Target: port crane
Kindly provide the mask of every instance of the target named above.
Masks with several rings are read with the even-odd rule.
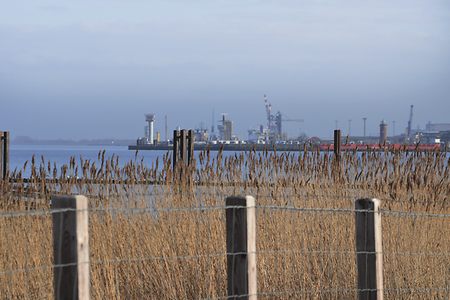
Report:
[[[413,115],[413,105],[411,105],[410,108],[410,115],[408,123],[407,132],[407,138],[410,139],[411,137],[411,127]]]
[[[271,110],[271,105],[272,104],[268,103],[266,95],[264,95],[266,111],[268,124],[268,128],[270,132],[275,133],[280,137],[282,136],[282,122],[304,122],[304,120],[302,119],[291,119],[286,116],[279,111],[274,115],[272,115]],[[283,119],[283,114],[287,118]]]
[[[217,139],[214,129],[214,110],[213,108],[212,118],[211,133],[209,137],[209,141],[212,142],[210,141],[215,140]]]
[[[272,104],[268,103],[266,95],[264,95],[265,102],[266,114],[267,114],[268,126],[269,130],[272,130],[272,123],[274,119],[274,117],[271,113],[271,105]]]

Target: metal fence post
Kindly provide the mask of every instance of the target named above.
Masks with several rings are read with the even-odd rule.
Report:
[[[74,299],[86,300],[90,299],[90,295],[89,288],[90,284],[89,271],[89,247],[87,198],[83,196],[55,196],[52,200],[52,208],[59,211],[53,213],[53,220],[54,264],[54,289],[55,299]]]
[[[249,196],[233,196],[226,199],[226,231],[227,267],[228,289],[228,296],[236,296],[230,299],[242,299],[257,300],[256,245],[256,236],[255,201],[253,197]]]
[[[358,299],[371,300],[383,300],[383,268],[382,247],[381,214],[379,208],[379,200],[375,199],[359,199],[355,201],[356,246],[357,256],[357,279]]]

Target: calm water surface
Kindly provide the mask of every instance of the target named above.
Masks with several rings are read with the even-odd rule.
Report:
[[[127,163],[135,159],[136,151],[128,150],[127,146],[67,146],[45,145],[10,145],[10,171],[23,169],[25,162],[28,161],[26,172],[22,175],[26,178],[30,176],[31,171],[29,167],[31,163],[33,155],[35,155],[36,166],[39,166],[42,162],[41,156],[44,155],[45,164],[47,166],[50,160],[52,167],[55,162],[59,171],[64,164],[70,165],[70,158],[74,156],[76,164],[80,165],[80,155],[85,160],[91,159],[91,162],[97,162],[99,152],[105,151],[105,159],[119,156],[119,165],[122,167]],[[158,156],[161,163],[163,156],[168,151],[138,151],[137,160],[140,164],[141,159],[144,158],[144,164],[149,165],[156,162]]]
[[[46,167],[50,161],[53,169],[53,164],[56,163],[58,170],[65,164],[69,165],[71,157],[75,156],[75,161],[78,166],[80,163],[80,155],[84,160],[88,160],[97,162],[99,152],[105,151],[105,159],[119,156],[119,166],[122,167],[127,163],[135,159],[136,151],[128,150],[128,146],[68,146],[46,145],[10,145],[10,171],[23,169],[25,162],[28,161],[28,165],[23,177],[28,178],[31,173],[30,166],[33,155],[35,155],[36,166],[39,166],[42,161],[41,156],[44,156],[45,163]],[[142,158],[145,165],[151,166],[159,156],[159,166],[161,169],[163,156],[167,151],[160,150],[150,151],[140,150],[137,155],[137,162],[140,163]],[[227,151],[223,152],[224,156],[236,155],[235,152]],[[217,156],[218,151],[211,151],[211,159]],[[199,151],[195,151],[195,156],[198,157]],[[450,153],[446,153],[447,160],[449,159]],[[298,156],[299,152],[294,152],[295,156]],[[357,156],[362,155],[360,151]]]
[[[132,150],[128,150],[128,146],[69,146],[47,145],[10,145],[10,170],[13,171],[17,168],[18,171],[23,169],[25,162],[28,161],[26,170],[23,174],[23,178],[28,178],[31,173],[30,167],[33,155],[35,155],[35,163],[38,167],[42,162],[42,156],[43,154],[46,168],[50,160],[52,169],[55,162],[59,172],[64,164],[70,165],[70,158],[74,156],[76,164],[80,166],[80,156],[85,160],[90,160],[91,162],[98,162],[98,153],[105,151],[105,160],[114,156],[114,162],[119,156],[119,166],[122,167],[127,163],[135,159],[136,151]],[[143,164],[150,166],[157,161],[156,160],[159,156],[159,167],[162,168],[162,160],[167,151],[161,150],[150,151],[139,150],[136,161],[140,163],[143,157]],[[211,151],[211,159],[217,156],[218,151]],[[224,156],[234,155],[236,152],[224,152]],[[198,157],[199,151],[195,151],[195,157]],[[97,167],[100,164],[96,163]]]

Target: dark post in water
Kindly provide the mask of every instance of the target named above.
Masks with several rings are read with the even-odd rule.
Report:
[[[334,153],[335,159],[338,163],[340,161],[341,151],[341,130],[335,130],[334,133]]]
[[[173,139],[173,175],[174,179],[175,179],[178,160],[179,148],[179,130],[174,130]]]
[[[192,129],[188,131],[188,138],[187,136],[188,142],[188,165],[191,165],[194,155],[194,138],[195,140],[194,133],[194,129],[193,131]]]
[[[173,145],[173,175],[175,180],[178,173],[181,176],[185,169],[185,166],[190,165],[192,160],[194,156],[194,130],[174,130]],[[182,166],[180,166],[178,170],[177,167],[181,161]]]
[[[10,145],[9,136],[10,136],[8,131],[4,131],[6,132],[0,132],[0,175],[2,179],[6,179],[8,175],[9,169],[9,143]]]

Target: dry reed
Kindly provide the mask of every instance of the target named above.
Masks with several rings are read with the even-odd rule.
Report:
[[[73,158],[59,170],[42,156],[39,165],[34,158],[20,170],[14,170],[7,180],[0,181],[0,296],[7,299],[53,297],[53,256],[50,202],[53,195],[84,194],[90,200],[91,299],[186,299],[226,297],[226,258],[224,212],[224,201],[227,196],[241,194],[253,195],[257,202],[258,291],[261,299],[356,299],[356,271],[353,200],[366,197],[383,199],[384,278],[387,298],[406,299],[417,298],[440,299],[449,297],[450,272],[448,267],[449,243],[444,238],[450,235],[449,222],[450,168],[447,153],[397,150],[378,152],[371,150],[361,153],[349,151],[343,153],[339,165],[335,162],[331,153],[318,151],[294,153],[266,151],[250,151],[224,156],[221,150],[214,158],[206,148],[189,167],[179,163],[175,177],[170,152],[150,167],[134,159],[120,169],[118,157],[107,158],[103,150],[96,161]],[[31,177],[26,179],[21,176],[26,168],[31,168]]]

